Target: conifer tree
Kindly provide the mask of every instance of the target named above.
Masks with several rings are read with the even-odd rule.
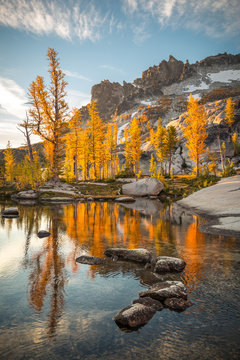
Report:
[[[13,151],[11,147],[10,141],[8,141],[6,149],[4,150],[4,154],[5,172],[5,178],[7,182],[12,183],[14,180],[14,169],[15,163],[14,158]]]
[[[166,140],[166,152],[168,160],[168,165],[169,167],[168,172],[170,176],[172,165],[172,158],[175,151],[178,140],[177,136],[176,129],[174,126],[170,125],[171,126],[167,127]]]
[[[104,163],[104,142],[105,128],[104,124],[100,118],[97,109],[96,103],[92,100],[88,107],[89,115],[89,119],[87,124],[89,140],[89,153],[91,165],[92,169],[91,172],[94,178],[100,178],[100,171],[101,167]]]
[[[231,97],[227,99],[226,104],[225,111],[225,115],[226,121],[229,127],[231,127],[233,124],[235,120],[234,111],[234,104]]]
[[[164,164],[166,160],[167,156],[167,132],[166,128],[163,127],[161,122],[161,118],[159,118],[156,132],[151,134],[152,140],[151,138],[152,144],[153,144],[156,151],[157,159],[160,164],[160,169],[162,176],[164,172]]]
[[[133,166],[133,171],[137,174],[139,170],[139,162],[141,155],[141,137],[140,130],[138,124],[137,118],[133,118],[129,128],[129,150],[131,162]]]
[[[205,112],[202,106],[198,104],[198,101],[194,99],[190,93],[190,96],[187,107],[188,112],[186,117],[184,121],[183,130],[184,135],[186,139],[186,145],[189,151],[189,156],[196,164],[196,176],[198,177],[200,173],[200,163],[205,151],[205,142],[208,135],[207,130],[207,117]]]
[[[29,103],[31,107],[29,114],[31,121],[31,125],[35,134],[39,135],[42,139],[51,144],[50,148],[52,152],[51,157],[52,157],[50,165],[51,171],[51,176],[54,180],[58,181],[61,168],[61,162],[63,146],[63,136],[67,129],[66,124],[68,107],[66,101],[65,102],[66,93],[65,89],[67,84],[64,78],[65,76],[60,67],[59,59],[57,57],[57,52],[53,49],[49,48],[48,50],[47,57],[49,61],[49,66],[50,84],[48,90],[45,85],[43,77],[37,76],[36,80],[31,83],[28,93],[29,99]]]
[[[124,146],[125,154],[125,168],[128,169],[132,170],[131,156],[130,149],[131,151],[131,146],[130,142],[129,135],[127,127],[125,127],[124,132],[124,136],[125,148]]]
[[[239,143],[238,136],[236,132],[232,135],[233,150],[234,148],[234,155],[238,155],[239,153],[239,146],[240,148]]]
[[[81,123],[81,115],[80,111],[76,108],[74,108],[73,111],[73,115],[71,119],[68,123],[68,127],[70,131],[65,137],[66,141],[66,163],[67,177],[72,180],[74,178],[77,182],[79,179],[79,173],[80,151],[80,139],[82,134]]]

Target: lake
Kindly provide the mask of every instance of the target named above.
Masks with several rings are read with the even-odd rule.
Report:
[[[138,199],[136,204],[121,205],[109,202],[94,202],[62,205],[35,205],[17,204],[21,216],[16,219],[0,219],[0,359],[127,359],[238,359],[240,351],[240,292],[239,288],[240,270],[240,239],[200,233],[197,226],[205,220],[192,215],[175,205],[164,204],[157,200]],[[138,293],[159,280],[140,264],[120,261],[114,262],[109,260],[105,265],[92,266],[76,263],[75,259],[82,254],[103,257],[104,250],[110,247],[145,248],[157,255],[177,256],[184,259],[187,265],[183,273],[163,277],[181,279],[187,286],[189,297],[195,305],[180,313],[164,309],[156,314],[144,327],[132,332],[121,331],[112,319],[121,309],[131,304],[131,301],[138,298]],[[41,239],[37,237],[38,230],[50,230],[51,236]],[[15,206],[10,202],[0,202],[0,211],[6,207]]]

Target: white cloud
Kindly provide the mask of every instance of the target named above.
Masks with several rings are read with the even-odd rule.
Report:
[[[56,33],[60,38],[69,39],[76,35],[80,40],[84,40],[88,39],[94,41],[100,37],[100,31],[106,19],[107,18],[102,16],[99,10],[94,6],[92,2],[84,3],[82,0],[73,6],[73,1],[69,0],[64,2],[63,0],[6,0],[0,0],[0,25],[11,27],[16,29],[28,31],[37,34],[45,34]]]
[[[25,117],[26,109],[26,104],[27,100],[24,89],[20,87],[17,83],[10,79],[6,78],[0,77],[0,112],[5,113],[3,114],[13,115],[19,119],[21,119]]]
[[[111,65],[105,64],[101,65],[98,67],[112,71],[117,72],[124,74],[126,73],[121,69],[115,67]]]
[[[64,69],[63,72],[66,76],[79,79],[82,80],[88,81],[91,82],[92,80],[76,72],[72,72],[68,70]]]
[[[75,108],[73,107],[79,108],[88,104],[89,102],[90,104],[91,96],[90,94],[81,92],[77,90],[70,90],[69,89],[67,98],[69,107],[70,109]]]
[[[240,29],[240,23],[239,19],[240,9],[240,1],[238,0],[186,0],[123,0],[123,6],[125,13],[141,17],[143,13],[146,19],[150,17],[156,19],[161,26],[171,26],[174,28],[182,27],[200,32],[204,32],[208,35],[214,37],[231,36],[229,37],[239,35]]]

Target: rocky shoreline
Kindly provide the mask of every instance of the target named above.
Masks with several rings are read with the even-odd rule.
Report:
[[[200,230],[209,233],[240,237],[240,175],[237,175],[222,179],[215,185],[202,189],[183,199],[177,202],[178,205],[208,220],[206,224],[200,226]]]

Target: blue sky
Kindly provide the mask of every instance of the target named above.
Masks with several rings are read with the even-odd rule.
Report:
[[[21,133],[16,128],[17,123],[23,120],[27,109],[27,90],[32,80],[41,75],[48,79],[46,54],[49,46],[59,52],[61,67],[65,73],[69,85],[67,89],[70,108],[87,104],[90,100],[91,86],[105,79],[122,83],[123,80],[131,82],[150,66],[156,65],[164,59],[168,60],[170,54],[183,61],[187,59],[191,63],[209,56],[224,52],[235,54],[240,53],[240,0],[235,0],[46,0],[0,0],[0,148],[4,148],[9,139],[14,147],[24,143]]]

